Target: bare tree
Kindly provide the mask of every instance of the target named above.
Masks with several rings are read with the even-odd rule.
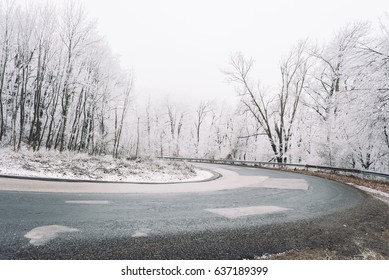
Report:
[[[118,153],[120,142],[123,126],[129,106],[131,100],[131,96],[133,88],[133,77],[131,76],[129,77],[128,77],[126,85],[123,93],[124,97],[121,113],[120,122],[118,119],[118,115],[117,108],[115,108],[115,133],[114,140],[113,155],[114,157],[118,157]]]
[[[171,139],[169,147],[169,154],[175,156],[179,156],[180,154],[180,137],[182,132],[182,128],[184,119],[184,112],[183,110],[179,110],[176,105],[168,101],[166,107],[167,105],[167,114],[168,120],[167,120],[169,128]]]
[[[149,98],[146,107],[146,121],[147,129],[146,127],[147,133],[147,145],[148,151],[151,155],[151,149],[152,151],[151,144],[151,124],[152,122],[150,114],[151,106],[151,101],[149,96]]]
[[[64,83],[62,93],[61,106],[62,104],[61,127],[61,131],[59,136],[60,145],[59,150],[63,151],[65,147],[65,140],[69,108],[75,89],[75,78],[73,74],[76,61],[86,43],[88,44],[95,27],[95,23],[88,19],[87,14],[83,7],[75,2],[68,2],[64,9],[60,23],[61,30],[60,35],[65,48],[67,61],[66,62],[66,67]]]
[[[3,93],[5,85],[6,68],[10,58],[10,47],[14,26],[13,27],[14,8],[14,4],[9,1],[5,1],[5,7],[2,6],[3,2],[0,2],[0,43],[1,47],[0,66],[0,142],[2,142],[4,133],[4,125],[5,121],[3,103]]]
[[[34,87],[33,117],[30,126],[30,130],[28,140],[28,145],[34,149],[32,150],[39,150],[40,143],[45,127],[42,128],[42,120],[41,120],[45,106],[45,101],[51,81],[51,79],[46,77],[48,73],[48,65],[53,56],[53,39],[54,27],[56,22],[54,16],[55,12],[53,6],[45,5],[47,6],[38,7],[36,13],[40,16],[38,16],[34,33],[34,37],[37,47],[37,62]]]
[[[196,156],[200,155],[199,154],[200,137],[201,127],[206,117],[212,110],[212,101],[206,101],[208,102],[201,101],[203,102],[200,102],[195,110],[195,119],[194,123],[196,132],[195,149]]]
[[[16,58],[18,67],[20,70],[20,74],[18,79],[20,82],[20,90],[18,93],[20,97],[18,102],[19,104],[19,134],[17,148],[18,151],[21,147],[22,139],[24,135],[24,131],[26,122],[26,100],[31,98],[31,94],[29,90],[32,76],[31,69],[32,61],[36,52],[36,45],[33,39],[33,34],[35,27],[35,19],[32,13],[26,13],[19,10],[17,14],[18,21],[17,50]],[[16,129],[14,126],[14,130]]]
[[[293,124],[296,118],[308,69],[308,59],[305,51],[306,47],[306,42],[300,42],[296,48],[294,48],[288,57],[282,61],[280,68],[281,72],[281,87],[276,95],[270,96],[261,89],[259,85],[255,87],[249,77],[250,71],[254,63],[254,59],[245,59],[242,54],[238,53],[231,58],[230,64],[231,68],[225,72],[230,81],[239,85],[238,93],[241,98],[241,102],[243,111],[249,113],[258,123],[263,130],[267,137],[274,155],[274,159],[278,162],[286,162],[286,158],[293,132]]]

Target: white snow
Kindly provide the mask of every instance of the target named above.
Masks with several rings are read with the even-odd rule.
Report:
[[[289,178],[285,179],[281,178],[269,178],[264,182],[268,188],[269,187],[283,189],[293,189],[308,190],[309,185],[305,179],[293,179]]]
[[[33,245],[38,246],[43,245],[52,240],[58,237],[59,234],[62,233],[75,232],[80,231],[77,229],[59,225],[50,225],[48,226],[43,226],[35,228],[28,232],[25,236],[26,238],[30,239],[30,243]]]
[[[95,205],[103,204],[107,204],[111,203],[108,201],[92,200],[74,200],[72,201],[65,201],[65,203],[70,204],[88,204]]]
[[[226,217],[230,219],[234,219],[246,216],[258,215],[262,215],[267,214],[278,212],[290,210],[291,209],[274,206],[266,206],[262,205],[260,206],[243,207],[235,208],[225,208],[205,209],[205,210],[222,216]]]
[[[75,184],[71,182],[39,181],[11,179],[7,179],[5,183],[0,185],[0,190],[17,191],[52,192],[75,193],[150,193],[156,194],[167,193],[195,193],[221,191],[240,188],[263,188],[292,189],[282,181],[272,181],[268,176],[250,176],[242,175],[237,172],[224,168],[221,166],[210,164],[200,164],[196,163],[192,164],[200,169],[206,168],[222,175],[218,180],[210,180],[203,182],[198,182],[177,184],[173,183],[159,184],[125,183],[124,184],[112,183],[107,183],[103,184],[95,182],[90,182],[79,184]],[[307,182],[298,181],[294,182],[292,180],[293,189],[307,190]]]
[[[149,233],[151,230],[146,228],[142,228],[138,230],[131,236],[134,237],[147,237]]]
[[[198,181],[210,178],[214,175],[211,172],[197,168],[192,165],[182,162],[170,162],[158,160],[137,160],[115,159],[110,156],[91,156],[84,154],[65,152],[61,153],[54,151],[31,152],[23,150],[19,152],[13,152],[11,149],[3,148],[0,151],[0,175],[10,175],[32,177],[59,178],[64,179],[77,179],[99,181],[141,182],[160,183]]]
[[[364,186],[358,185],[351,183],[347,183],[350,185],[366,192],[369,193],[379,199],[389,204],[389,194],[385,192],[369,188]]]

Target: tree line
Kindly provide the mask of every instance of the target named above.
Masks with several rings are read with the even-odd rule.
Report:
[[[388,119],[389,83],[389,31],[388,26],[383,18],[380,22],[379,32],[374,32],[370,23],[362,22],[351,24],[338,31],[331,41],[321,46],[304,41],[300,42],[280,63],[280,86],[273,92],[267,92],[258,86],[258,82],[252,78],[250,71],[254,60],[245,58],[239,53],[231,58],[230,67],[226,73],[232,82],[239,85],[238,93],[241,97],[241,112],[249,114],[258,125],[259,131],[267,140],[274,162],[293,162],[316,163],[334,166],[382,170],[389,170],[389,143],[387,123]]]
[[[301,41],[280,61],[278,85],[266,90],[262,85],[267,83],[253,74],[254,59],[239,53],[232,55],[223,73],[236,89],[239,103],[228,106],[217,101],[204,101],[185,107],[172,100],[150,100],[144,104],[134,101],[134,84],[131,72],[120,68],[118,60],[97,31],[96,24],[77,2],[68,2],[59,8],[49,4],[21,7],[8,2],[0,2],[0,145],[11,147],[16,151],[24,147],[35,151],[46,150],[85,152],[90,154],[135,157],[182,156],[317,164],[384,171],[389,172],[389,131],[388,126],[389,78],[389,32],[387,19],[382,18],[378,30],[372,28],[370,23],[353,23],[339,30],[330,41],[322,44],[313,43],[308,40]]]
[[[116,156],[118,152],[123,123],[132,94],[133,83],[131,73],[121,69],[117,60],[106,43],[98,33],[95,22],[80,4],[74,1],[66,2],[60,9],[51,4],[35,5],[31,3],[21,7],[10,1],[3,1],[0,8],[0,144],[9,145],[15,150],[19,150],[23,144],[35,151],[42,148],[49,149],[77,151],[98,154],[110,152]]]
[[[233,54],[223,73],[236,89],[239,102],[235,107],[229,108],[215,102],[202,102],[185,111],[166,102],[164,110],[160,104],[158,120],[164,119],[165,126],[154,126],[158,136],[152,141],[157,148],[151,153],[162,156],[197,156],[201,157],[317,164],[333,166],[374,170],[389,172],[389,133],[388,129],[389,105],[389,30],[384,18],[380,22],[379,30],[373,29],[369,22],[359,22],[348,25],[337,32],[330,41],[321,45],[306,40],[298,42],[294,48],[280,61],[279,74],[279,85],[269,90],[263,87],[264,82],[256,78],[252,72],[255,60],[240,53]],[[150,152],[150,145],[144,152]]]

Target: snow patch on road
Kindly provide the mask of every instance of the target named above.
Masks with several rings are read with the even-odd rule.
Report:
[[[151,230],[146,228],[142,228],[138,230],[131,236],[136,238],[139,237],[147,237]]]
[[[58,237],[58,235],[62,233],[75,232],[80,231],[77,229],[59,225],[50,225],[48,226],[43,226],[35,228],[28,232],[25,236],[26,238],[30,239],[30,244],[37,246],[43,245],[52,240]]]
[[[279,178],[270,178],[263,182],[263,185],[269,188],[286,189],[295,189],[308,190],[308,186],[309,186],[306,180],[302,179],[293,179],[287,178],[289,179]]]
[[[96,205],[103,204],[107,204],[111,203],[109,201],[93,200],[73,200],[71,201],[65,201],[65,203],[70,204],[87,204]]]
[[[234,219],[246,216],[259,215],[269,214],[279,212],[291,210],[291,209],[279,207],[277,206],[253,206],[251,207],[227,208],[226,208],[204,209],[207,211],[226,217],[230,219]]]

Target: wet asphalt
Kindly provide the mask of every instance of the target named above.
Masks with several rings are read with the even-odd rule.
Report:
[[[349,186],[321,178],[286,172],[244,167],[217,166],[245,176],[267,176],[271,178],[304,179],[309,185],[308,190],[246,187],[199,193],[159,194],[99,194],[51,193],[0,191],[0,259],[230,259],[253,258],[267,254],[274,254],[293,249],[311,247],[330,248],[335,247],[351,256],[358,254],[358,248],[348,241],[353,234],[357,236],[362,229],[355,229],[366,224],[366,229],[384,230],[388,223],[387,209],[384,204]],[[262,205],[275,206],[289,209],[288,211],[259,215],[246,216],[232,219],[207,211],[210,208],[236,208]],[[24,235],[35,228],[49,225],[60,225],[77,229],[77,232],[61,233],[55,238],[40,246],[32,245]],[[104,201],[104,204],[75,204],[68,201]],[[388,244],[376,244],[385,256]],[[0,179],[0,184],[6,184],[6,179]]]

